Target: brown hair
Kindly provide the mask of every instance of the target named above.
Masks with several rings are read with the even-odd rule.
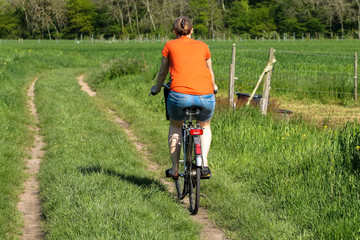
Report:
[[[177,35],[187,35],[191,33],[191,29],[193,28],[191,21],[188,17],[183,16],[176,19],[173,25],[173,29]]]

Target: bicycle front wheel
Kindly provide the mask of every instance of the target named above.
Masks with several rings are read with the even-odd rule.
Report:
[[[200,167],[196,167],[196,165],[192,165],[195,167],[193,169],[192,167],[190,174],[191,178],[188,182],[189,199],[190,205],[190,211],[193,215],[197,214],[199,208],[200,196]]]
[[[187,175],[188,169],[188,164],[187,157],[189,153],[191,154],[192,153],[187,151],[192,149],[190,148],[191,149],[188,148],[189,144],[189,140],[191,140],[188,135],[186,135],[184,128],[183,126],[182,133],[183,138],[182,145],[183,151],[179,161],[178,172],[179,170],[179,177],[175,182],[175,183],[177,194],[178,199],[180,200],[184,199],[187,193],[188,186],[187,181],[188,183],[188,173]]]

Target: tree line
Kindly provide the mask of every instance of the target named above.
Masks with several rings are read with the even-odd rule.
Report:
[[[186,15],[192,19],[196,36],[204,38],[211,38],[224,35],[242,35],[253,38],[258,37],[272,38],[284,33],[299,36],[321,36],[328,37],[343,36],[360,38],[360,0],[0,0],[0,38],[75,38],[81,35],[88,36],[92,35],[106,38],[114,36],[118,38],[134,38],[148,36],[166,35],[170,36],[172,31],[172,23],[177,17]]]

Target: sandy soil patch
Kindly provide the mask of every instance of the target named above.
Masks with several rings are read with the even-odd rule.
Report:
[[[35,133],[35,140],[32,149],[30,150],[30,154],[31,158],[26,160],[26,164],[27,168],[26,173],[30,175],[24,184],[24,192],[20,196],[20,200],[18,206],[19,211],[23,214],[24,224],[25,224],[22,229],[22,239],[31,240],[40,239],[44,239],[44,233],[41,227],[41,204],[39,196],[39,182],[36,176],[39,171],[41,159],[44,154],[45,153],[41,150],[44,145],[42,137],[39,133],[39,128],[35,127],[30,129]],[[34,101],[35,96],[34,92],[34,88],[37,78],[32,82],[29,88],[27,94],[29,98],[28,103],[29,108],[32,114],[35,119],[36,126],[39,122],[38,115]]]

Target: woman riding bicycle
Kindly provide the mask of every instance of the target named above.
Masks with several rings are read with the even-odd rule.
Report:
[[[151,93],[155,95],[160,92],[166,77],[169,71],[171,76],[170,92],[167,101],[167,109],[170,117],[169,138],[168,136],[169,147],[173,168],[166,170],[166,176],[174,179],[178,179],[178,167],[181,148],[182,126],[185,116],[183,109],[190,107],[197,107],[201,108],[200,113],[197,117],[197,121],[204,130],[201,138],[203,163],[202,176],[210,176],[210,171],[207,158],[211,142],[211,134],[210,121],[213,115],[215,106],[215,101],[214,92],[217,88],[212,68],[211,56],[209,48],[204,42],[191,39],[191,35],[193,32],[193,28],[190,19],[186,17],[178,17],[173,24],[173,31],[176,36],[176,39],[168,41],[165,45],[162,51],[162,56],[161,65],[157,80],[157,84],[151,88]]]

